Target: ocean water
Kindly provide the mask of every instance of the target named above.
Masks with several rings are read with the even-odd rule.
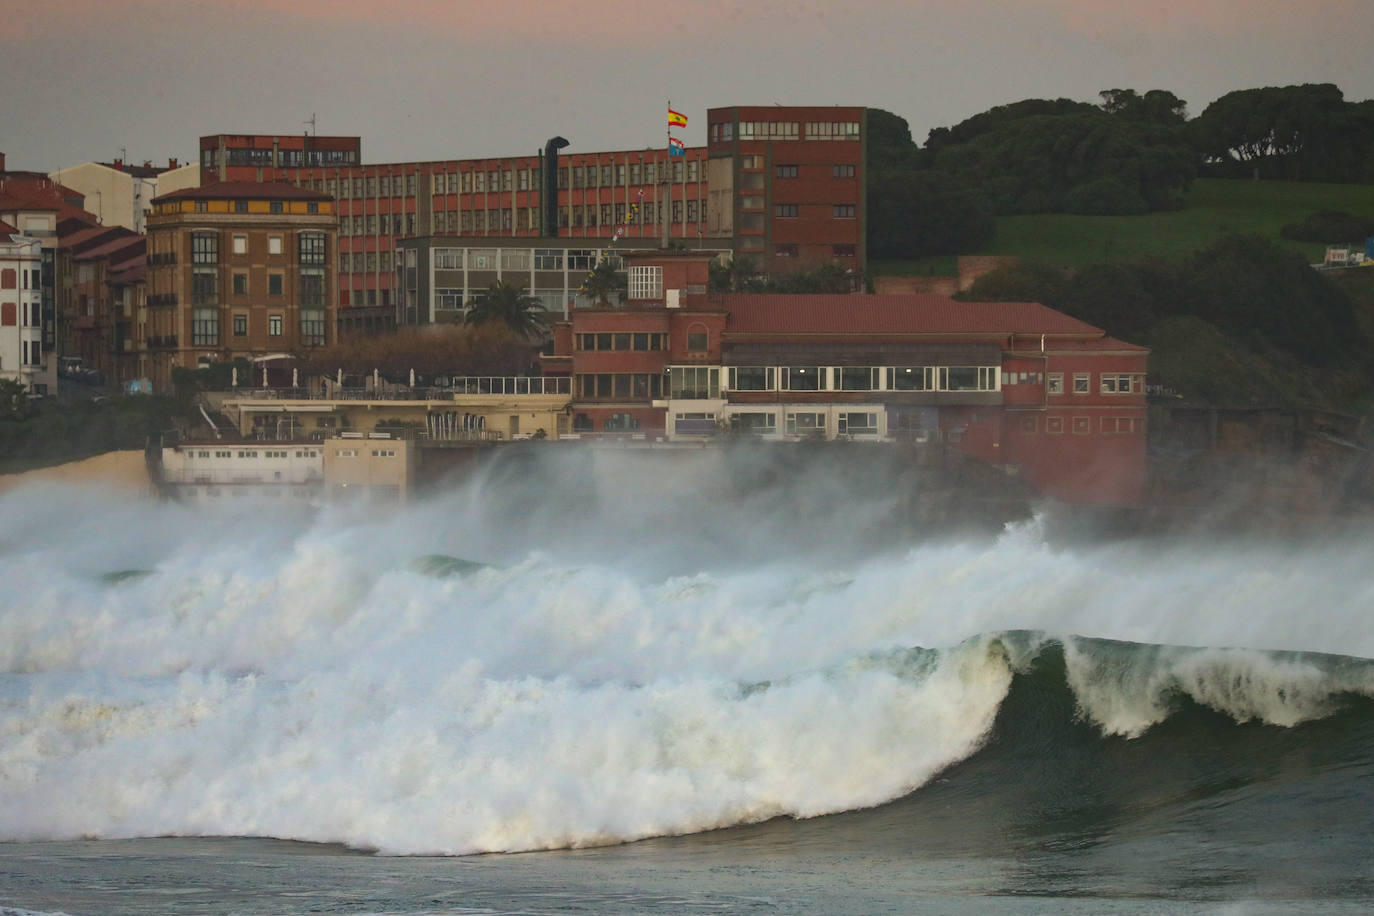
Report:
[[[319,508],[238,499],[210,508],[132,501],[101,492],[27,488],[0,497],[0,914],[908,913],[1365,912],[1374,905],[1374,632],[1369,530],[1350,523],[1297,541],[1240,533],[1108,540],[1063,528],[1050,510],[991,529],[919,520],[911,511],[913,480],[835,454],[782,475],[755,455],[706,452],[669,456],[548,448],[508,452],[474,477],[406,509],[360,504]]]

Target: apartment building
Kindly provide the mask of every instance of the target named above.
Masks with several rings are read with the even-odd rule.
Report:
[[[56,386],[42,342],[42,246],[39,240],[21,234],[10,224],[0,221],[0,377],[21,383],[29,393],[39,395],[54,393]]]
[[[138,324],[146,356],[146,376],[159,391],[170,384],[171,370],[242,358],[251,359],[324,346],[336,338],[333,257],[337,247],[337,216],[331,196],[289,184],[229,181],[182,190],[156,198],[148,218],[147,250],[146,319]]]

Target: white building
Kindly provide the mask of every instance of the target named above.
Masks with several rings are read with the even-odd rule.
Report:
[[[120,162],[108,163],[89,162],[50,173],[53,180],[84,195],[86,209],[98,217],[101,225],[119,225],[138,233],[145,233],[144,216],[154,197],[200,185],[200,165],[179,165],[171,159],[166,169],[146,163],[141,166]]]
[[[0,221],[0,378],[18,380],[32,394],[49,394],[51,385],[55,385],[55,366],[49,366],[42,347],[42,295],[41,280],[42,246],[38,239],[17,233],[12,225]]]

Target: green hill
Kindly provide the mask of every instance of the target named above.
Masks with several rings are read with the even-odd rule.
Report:
[[[1080,267],[1106,260],[1152,256],[1173,260],[1189,255],[1222,237],[1238,234],[1256,234],[1301,252],[1312,263],[1322,260],[1324,245],[1290,242],[1279,235],[1282,225],[1298,222],[1317,210],[1331,209],[1374,218],[1374,185],[1355,185],[1212,179],[1197,180],[1183,209],[1128,216],[1074,216],[1065,213],[998,217],[996,240],[982,253],[1018,256],[1066,267]]]

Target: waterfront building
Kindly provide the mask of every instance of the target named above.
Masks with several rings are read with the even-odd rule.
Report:
[[[55,392],[56,385],[49,366],[50,360],[44,350],[42,336],[42,246],[40,240],[19,233],[14,226],[0,220],[0,377],[21,383],[29,394],[43,395]]]
[[[155,199],[148,219],[146,321],[143,325],[146,372],[156,390],[166,390],[174,367],[194,368],[241,358],[254,359],[323,347],[335,339],[334,271],[330,268],[337,245],[337,216],[331,196],[284,183],[224,182],[181,190]]]

